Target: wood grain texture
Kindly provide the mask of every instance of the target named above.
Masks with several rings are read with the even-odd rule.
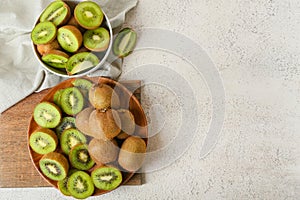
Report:
[[[45,90],[39,93],[35,93],[29,96],[0,115],[0,145],[1,149],[0,160],[0,187],[5,188],[12,187],[10,188],[21,187],[46,187],[50,186],[39,174],[31,162],[28,150],[27,137],[27,129],[34,107],[49,90]],[[122,83],[124,86],[134,93],[138,100],[140,100],[140,95],[141,91],[140,87],[141,83],[140,81],[127,81]],[[135,174],[126,185],[141,185],[143,180],[142,174]]]

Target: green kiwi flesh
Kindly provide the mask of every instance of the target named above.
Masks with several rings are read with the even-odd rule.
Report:
[[[90,176],[90,175],[83,171],[78,171],[74,173],[69,177],[67,184],[68,189],[72,196],[79,199],[83,199],[86,198],[90,196],[94,193],[94,184]]]
[[[137,35],[135,31],[129,28],[125,28],[121,30],[116,37],[113,44],[113,53],[117,56],[122,58],[127,56],[132,52],[134,48],[136,43]]]
[[[77,171],[79,170],[76,169],[70,169],[68,173],[67,177],[62,180],[58,181],[57,184],[58,188],[61,192],[63,194],[67,196],[71,196],[71,194],[68,189],[67,184],[68,180],[71,175]]]
[[[79,25],[87,29],[94,29],[100,26],[103,20],[104,15],[99,5],[94,2],[90,1],[85,1],[81,2],[75,7],[74,12],[74,16]]]
[[[93,30],[88,30],[84,33],[83,38],[83,43],[86,48],[92,51],[99,52],[105,51],[108,48],[110,40],[110,35],[108,31],[105,28],[101,27]]]
[[[56,105],[60,107],[60,103],[61,95],[64,89],[60,89],[56,91],[53,96],[53,101]]]
[[[68,20],[71,15],[69,6],[65,3],[64,2],[59,0],[60,1],[55,1],[48,5],[46,9],[43,12],[40,17],[40,21],[42,22],[47,21],[53,22],[56,26],[58,26],[62,24]]]
[[[66,114],[71,115],[75,115],[81,111],[83,109],[84,105],[84,100],[83,96],[77,87],[70,87],[65,89],[64,89],[61,95],[60,100],[60,104],[62,109]]]
[[[54,128],[60,123],[61,119],[61,112],[59,108],[59,107],[52,103],[48,102],[40,102],[34,109],[34,114],[33,112],[34,121],[40,126],[44,128]]]
[[[53,131],[49,129],[42,128],[34,132],[30,135],[29,142],[30,146],[32,149],[34,151],[39,154],[46,154],[55,151],[56,148],[58,143],[58,139],[56,135]]]
[[[58,29],[57,34],[57,39],[61,47],[65,50],[72,53],[77,51],[80,47],[82,43],[82,35],[80,31],[74,26],[70,25],[66,25]]]
[[[75,123],[75,118],[71,117],[64,117],[61,122],[56,128],[56,133],[58,138],[60,138],[61,135],[64,130],[71,128],[76,128]]]
[[[65,68],[69,57],[67,54],[61,51],[57,50],[52,50],[43,56],[42,57],[42,61],[51,66],[57,68]]]
[[[91,174],[91,176],[96,188],[104,190],[112,190],[116,188],[121,184],[122,180],[122,175],[120,171],[117,168],[105,166],[106,167],[100,167],[94,170]]]
[[[89,90],[93,85],[94,84],[90,81],[86,79],[80,78],[78,79],[74,79],[76,80],[72,81],[72,85],[80,89],[87,90]]]
[[[97,56],[92,53],[88,52],[80,52],[82,53],[78,53],[70,57],[69,60],[67,64],[66,71],[67,69],[68,74],[72,75],[86,70],[92,68],[98,64],[99,62],[99,60]]]
[[[51,22],[40,22],[42,23],[38,23],[33,29],[31,33],[31,38],[34,44],[38,45],[43,44],[47,44],[51,42],[55,39],[57,32],[56,26]]]
[[[82,143],[84,144],[87,141],[85,136],[78,130],[74,128],[71,128],[64,130],[61,135],[60,140],[61,147],[62,151],[66,154],[69,154],[70,150],[76,145]]]
[[[69,154],[69,160],[72,166],[80,170],[88,170],[94,166],[95,162],[94,162],[89,154],[87,145],[85,144],[78,144],[72,148]]]

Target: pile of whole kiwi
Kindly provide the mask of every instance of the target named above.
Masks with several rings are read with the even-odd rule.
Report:
[[[82,199],[93,195],[96,189],[107,191],[115,189],[122,183],[123,177],[122,171],[131,173],[137,171],[142,165],[146,148],[146,142],[141,138],[135,135],[136,128],[134,115],[127,108],[121,108],[120,104],[121,98],[110,85],[95,83],[88,79],[70,79],[72,86],[56,90],[49,101],[43,101],[35,106],[33,114],[33,119],[39,127],[29,134],[29,144],[32,150],[38,154],[43,155],[39,161],[39,168],[42,173],[51,180],[56,181],[59,189],[64,195],[71,195],[76,198]]]

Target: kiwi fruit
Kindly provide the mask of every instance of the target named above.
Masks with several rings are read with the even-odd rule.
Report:
[[[93,167],[95,163],[92,159],[88,151],[88,146],[85,144],[76,144],[70,151],[69,156],[69,160],[72,166],[80,170],[88,170]]]
[[[83,171],[78,171],[76,172],[75,172],[70,176],[68,180],[67,185],[68,190],[72,196],[78,199],[82,199],[86,198],[90,196],[94,193],[94,184],[89,174]]]
[[[82,32],[86,31],[85,30],[84,28],[79,25],[74,16],[73,15],[67,23],[67,25],[71,25],[77,27],[75,28],[79,28],[77,29],[81,31]]]
[[[81,111],[83,109],[85,101],[84,103],[84,99],[83,96],[77,87],[70,87],[65,89],[64,89],[62,93],[61,92],[60,103],[61,107],[64,112],[69,115],[75,115]]]
[[[96,188],[107,191],[112,190],[118,187],[122,182],[122,173],[116,168],[109,166],[102,166],[104,167],[100,167],[92,171],[91,176],[92,179]]]
[[[53,180],[57,181],[62,180],[65,178],[66,178],[69,168],[68,160],[61,154],[56,152],[51,152],[47,154],[46,154],[41,158],[39,162],[39,166],[43,174],[50,179]]]
[[[78,129],[83,133],[90,136],[94,136],[92,135],[89,126],[89,118],[90,114],[94,111],[94,109],[93,107],[90,107],[86,108],[76,115],[75,123],[77,128]]]
[[[65,50],[69,52],[76,52],[80,47],[82,43],[82,39],[83,40],[81,32],[74,26],[70,25],[66,25],[64,26],[59,28],[57,32],[57,39],[61,47]]]
[[[73,86],[74,86],[80,89],[84,90],[88,90],[92,87],[93,83],[90,81],[86,79],[80,78],[78,79],[76,79],[71,82]]]
[[[93,30],[88,30],[84,33],[83,38],[83,43],[86,48],[92,51],[99,52],[105,51],[108,48],[110,40],[110,35],[106,28],[101,27]]]
[[[53,101],[56,105],[60,107],[61,104],[60,103],[61,95],[64,89],[60,89],[56,91],[53,96]]]
[[[30,135],[29,142],[30,146],[34,152],[38,153],[39,154],[46,154],[55,151],[56,148],[58,143],[58,139],[56,135],[52,130],[44,128],[39,128],[39,129],[35,131]]]
[[[31,38],[34,44],[38,45],[41,44],[46,44],[50,43],[55,40],[57,32],[56,26],[51,22],[40,22],[34,27],[31,33]]]
[[[46,9],[43,12],[40,17],[40,21],[42,22],[47,21],[53,22],[56,26],[59,26],[67,22],[69,19],[71,15],[71,11],[69,6],[65,3],[63,1],[57,0],[59,1],[55,1],[48,5]]]
[[[126,170],[133,172],[137,171],[142,165],[143,163],[146,151],[146,144],[144,140],[138,137],[133,136],[129,136],[123,143],[120,150],[119,155],[118,161],[121,167],[122,167]]]
[[[63,131],[70,128],[76,128],[75,123],[75,118],[73,117],[63,117],[61,122],[56,128],[56,133],[58,138],[60,138]]]
[[[104,15],[99,5],[94,2],[90,1],[85,1],[78,3],[74,10],[74,16],[79,25],[87,29],[94,29],[100,26],[103,20],[104,16]]]
[[[54,40],[48,44],[43,44],[37,45],[37,51],[38,51],[41,56],[42,54],[42,56],[46,54],[51,50],[57,49],[58,51],[60,48],[60,46],[57,40],[56,39]]]
[[[33,113],[34,121],[40,126],[44,128],[54,128],[60,123],[61,119],[61,111],[59,107],[53,103],[45,101],[38,104],[34,109]]]
[[[120,124],[120,119],[116,111],[111,109],[106,110],[108,111],[103,112],[97,111],[99,110],[94,110],[90,115],[89,120],[89,124],[90,132],[95,138],[105,140],[110,140],[117,136],[120,132],[120,129],[117,124]]]
[[[78,130],[74,128],[71,128],[64,130],[61,135],[60,140],[61,147],[62,151],[66,154],[69,154],[70,150],[76,145],[81,143],[84,144],[87,142],[86,137]]]
[[[89,52],[89,50],[83,46],[84,47],[81,47],[78,51],[74,52],[76,53]]]
[[[43,56],[42,57],[42,61],[47,64],[53,67],[58,68],[65,68],[69,57],[68,54],[65,53],[59,50],[51,50]]]
[[[129,136],[131,136],[126,133],[122,131],[115,137],[118,139],[123,140],[129,137]]]
[[[119,150],[119,146],[118,148],[116,140],[107,141],[96,139],[95,138],[91,140],[88,146],[88,150],[93,160],[99,165],[100,165],[112,162],[116,160],[118,156]]]
[[[62,180],[58,181],[57,184],[58,189],[62,192],[61,193],[65,195],[66,196],[71,196],[71,194],[68,189],[67,187],[67,183],[70,176],[71,175],[77,171],[79,170],[75,169],[70,169],[68,172],[68,173],[67,177]]]
[[[101,110],[111,108],[109,107],[115,108],[119,106],[120,105],[120,101],[118,96],[114,90],[109,86],[105,84],[96,84],[92,86],[89,91],[89,100],[92,105],[97,109]]]
[[[137,36],[136,32],[133,30],[129,28],[125,28],[121,30],[116,37],[113,44],[113,53],[117,56],[121,58],[128,56],[133,50],[136,44]]]
[[[98,57],[94,54],[89,52],[82,52],[80,53],[74,54],[74,55],[70,57],[69,61],[68,61],[66,69],[68,74],[71,75],[79,73],[94,67],[100,62]]]
[[[123,109],[119,109],[118,112],[121,122],[121,127],[122,131],[123,131],[128,134],[131,135],[134,133],[135,129],[135,123],[134,116],[129,110]]]

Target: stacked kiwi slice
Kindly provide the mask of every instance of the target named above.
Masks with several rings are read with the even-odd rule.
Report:
[[[98,64],[105,54],[104,53],[108,48],[111,38],[104,21],[104,15],[99,5],[92,1],[83,1],[77,4],[73,10],[65,1],[57,0],[49,4],[44,10],[40,16],[38,23],[36,24],[31,33],[31,38],[39,55],[41,60],[47,65],[58,70],[66,73],[69,75],[79,74],[88,70],[94,67]]]

